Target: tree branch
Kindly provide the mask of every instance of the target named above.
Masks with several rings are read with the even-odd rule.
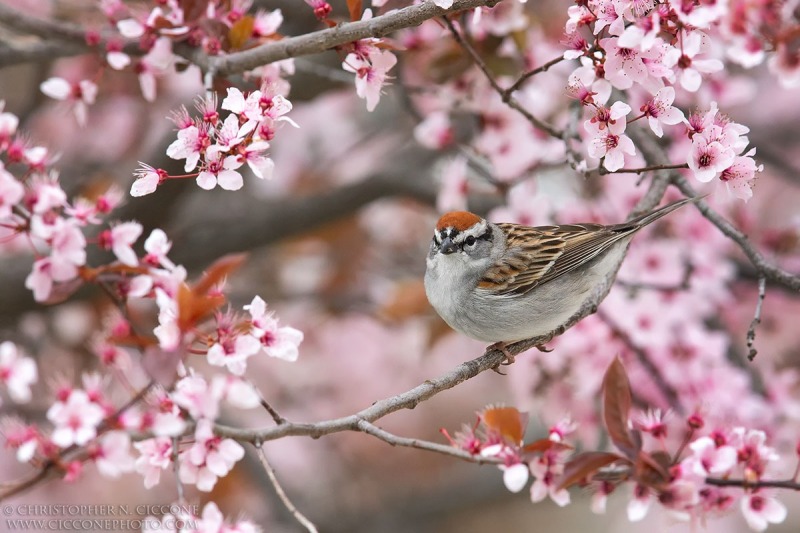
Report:
[[[204,70],[211,71],[218,75],[227,75],[239,73],[280,60],[323,52],[339,46],[365,38],[381,37],[398,30],[420,25],[424,21],[444,15],[481,7],[493,7],[502,0],[456,0],[449,9],[441,9],[430,0],[377,16],[372,19],[340,24],[334,27],[261,45],[251,49],[222,56],[208,56],[200,51],[178,48],[178,53]]]
[[[310,533],[317,533],[317,528],[312,522],[299,511],[288,497],[279,482],[272,466],[266,456],[263,446],[257,445],[258,456],[265,471],[278,496],[286,508],[299,523]]]
[[[735,242],[741,249],[759,272],[767,279],[783,285],[795,291],[800,291],[800,275],[790,273],[771,263],[755,248],[746,235],[736,228],[722,216],[711,208],[706,201],[700,200],[695,203],[696,208],[725,235]],[[696,192],[686,179],[676,173],[672,177],[673,184],[687,196],[697,196]]]
[[[393,446],[401,446],[435,452],[468,461],[480,464],[499,464],[503,462],[495,457],[484,457],[480,455],[475,455],[449,445],[445,445],[433,442],[417,439],[402,437],[395,435],[376,426],[365,420],[360,420],[358,427],[359,430],[375,437]]]
[[[450,19],[445,17],[444,21],[456,41],[468,54],[476,65],[483,73],[492,87],[498,94],[504,103],[525,117],[533,126],[546,132],[553,137],[560,139],[564,136],[562,132],[537,118],[533,115],[514,98],[511,89],[507,90],[501,87],[486,64],[469,41],[464,37],[460,33]]]
[[[706,478],[705,483],[709,485],[723,487],[758,488],[779,488],[800,491],[800,484],[795,479],[781,480],[766,480],[750,481],[742,479],[732,479],[710,478]]]
[[[754,344],[756,335],[756,328],[760,323],[763,303],[766,293],[766,279],[760,276],[758,284],[758,297],[756,306],[754,316],[749,326],[746,337],[748,350],[749,350],[747,357],[749,361],[753,361],[758,351],[754,348]]]

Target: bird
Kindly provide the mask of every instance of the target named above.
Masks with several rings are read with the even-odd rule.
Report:
[[[512,223],[493,223],[469,211],[446,212],[437,222],[427,258],[424,285],[427,298],[434,309],[451,328],[471,338],[491,344],[488,348],[500,350],[506,357],[504,364],[513,364],[514,358],[505,347],[511,343],[544,335],[561,329],[592,295],[595,288],[613,273],[633,237],[639,230],[685,205],[701,198],[682,199],[623,223],[610,225],[587,223],[533,227]]]

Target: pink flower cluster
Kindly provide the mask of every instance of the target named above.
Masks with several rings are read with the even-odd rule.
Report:
[[[163,230],[155,229],[137,249],[144,228],[135,220],[103,226],[103,218],[120,202],[121,195],[115,188],[94,198],[69,201],[54,172],[47,171],[48,150],[30,146],[17,131],[18,117],[0,110],[0,196],[0,224],[33,248],[36,258],[26,284],[39,302],[75,289],[82,283],[100,283],[120,306],[91,344],[103,373],[84,373],[81,388],[60,380],[46,415],[50,428],[13,419],[4,420],[2,432],[19,461],[39,468],[50,463],[60,469],[66,481],[78,480],[85,466],[93,463],[102,476],[113,477],[136,470],[143,476],[146,488],[157,484],[162,471],[177,461],[180,480],[207,492],[244,456],[244,448],[234,440],[214,434],[214,424],[224,403],[239,410],[260,406],[261,396],[252,384],[242,378],[250,358],[259,354],[295,362],[304,333],[282,324],[258,295],[239,313],[219,311],[226,302],[221,286],[229,273],[241,263],[241,258],[220,259],[196,283],[188,283],[186,270],[168,257],[172,244]],[[198,179],[210,179],[202,173],[213,173],[209,161],[226,160],[234,151],[259,171],[269,166],[256,151],[264,146],[291,106],[281,95],[257,91],[246,96],[232,89],[221,107],[233,111],[200,152],[191,154],[184,141],[192,134],[197,139],[217,124],[216,105],[205,108],[204,118],[185,127],[170,152],[185,150],[183,157],[202,167]],[[0,344],[0,389],[15,403],[29,402],[40,370],[13,342]],[[130,300],[153,300],[158,311],[158,324],[149,336],[139,331],[135,320],[123,316]],[[209,364],[231,372],[204,377],[190,364],[194,354],[203,355]],[[106,264],[91,266],[86,264],[89,243],[113,255]],[[115,403],[114,381],[127,392],[139,386],[139,394],[119,408]],[[139,349],[144,373],[132,367],[132,349]],[[152,434],[151,438],[134,443],[138,456],[131,454],[131,435]],[[79,447],[86,452],[65,460],[64,451]],[[90,226],[97,230],[90,241],[82,232]],[[154,375],[163,376],[163,386],[155,385]],[[182,440],[193,421],[195,431]],[[6,169],[6,161],[20,176]]]
[[[503,473],[504,484],[508,490],[515,493],[521,491],[527,484],[531,476],[534,480],[530,489],[531,500],[535,503],[543,500],[549,496],[556,504],[562,507],[570,503],[570,496],[567,490],[558,486],[565,462],[572,447],[562,443],[575,427],[569,419],[564,419],[552,427],[547,438],[526,445],[523,440],[528,420],[527,415],[509,407],[488,407],[478,415],[478,422],[472,427],[465,427],[451,438],[445,430],[441,430],[452,445],[471,454],[499,460],[498,466]]]
[[[389,77],[387,73],[397,62],[397,58],[391,51],[384,49],[386,44],[382,39],[368,38],[354,42],[347,47],[348,52],[342,64],[342,69],[356,74],[355,83],[357,93],[359,97],[366,100],[367,110],[371,112],[375,109],[380,99],[382,87],[386,84]],[[366,9],[361,20],[366,20],[372,17],[371,9]]]
[[[624,457],[604,452],[586,452],[578,455],[569,443],[577,426],[571,419],[563,419],[549,429],[547,437],[527,444],[522,441],[528,416],[511,407],[488,407],[478,415],[478,422],[472,427],[465,427],[451,438],[446,431],[442,431],[453,446],[472,454],[496,460],[503,475],[505,487],[512,492],[520,492],[533,476],[530,492],[532,503],[540,502],[548,497],[561,507],[571,503],[567,487],[577,482],[594,488],[591,506],[594,513],[604,513],[609,495],[624,484],[633,487],[627,509],[628,519],[633,522],[643,520],[654,503],[662,505],[679,521],[701,522],[731,510],[737,503],[748,525],[755,531],[763,531],[771,523],[782,523],[787,515],[786,507],[767,489],[757,487],[759,482],[769,479],[770,466],[780,460],[776,450],[768,446],[765,432],[739,427],[717,429],[701,437],[696,434],[704,425],[703,417],[696,412],[688,417],[682,442],[674,459],[669,458],[667,444],[670,440],[669,415],[656,410],[642,414],[633,420],[633,427],[654,441],[659,451],[650,453],[645,445],[638,456],[653,454],[644,466],[634,465]],[[723,486],[726,480],[739,480],[739,486]],[[637,468],[654,468],[650,478]],[[661,475],[667,477],[667,482],[657,481]],[[658,463],[663,460],[669,463],[663,466]]]
[[[197,185],[209,191],[218,185],[225,190],[239,190],[243,185],[243,178],[239,170],[245,163],[259,179],[268,179],[272,177],[274,162],[265,154],[280,124],[285,122],[297,127],[296,123],[286,116],[293,106],[283,95],[277,93],[277,86],[272,84],[246,94],[235,88],[228,88],[226,98],[222,101],[221,108],[230,112],[224,121],[220,120],[216,98],[212,97],[198,102],[197,107],[201,117],[192,118],[184,107],[171,118],[178,128],[177,139],[167,147],[167,155],[173,159],[185,160],[184,167],[186,172],[198,172],[184,176],[170,176],[165,171],[155,169],[145,164],[134,174],[138,177],[131,187],[132,196],[142,196],[154,192],[160,183],[171,178],[196,176]]]

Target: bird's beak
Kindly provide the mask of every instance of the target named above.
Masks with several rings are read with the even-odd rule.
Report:
[[[439,249],[440,253],[447,255],[456,252],[457,248],[450,237],[446,237],[442,242]]]

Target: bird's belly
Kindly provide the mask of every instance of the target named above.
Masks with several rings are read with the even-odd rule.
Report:
[[[538,287],[526,294],[506,297],[489,296],[481,292],[473,305],[459,307],[451,311],[452,316],[444,319],[453,327],[472,337],[485,342],[511,342],[547,334],[566,324],[570,318],[578,312],[610,271],[603,267],[571,272]],[[617,261],[618,257],[613,253],[599,260],[601,263]]]

